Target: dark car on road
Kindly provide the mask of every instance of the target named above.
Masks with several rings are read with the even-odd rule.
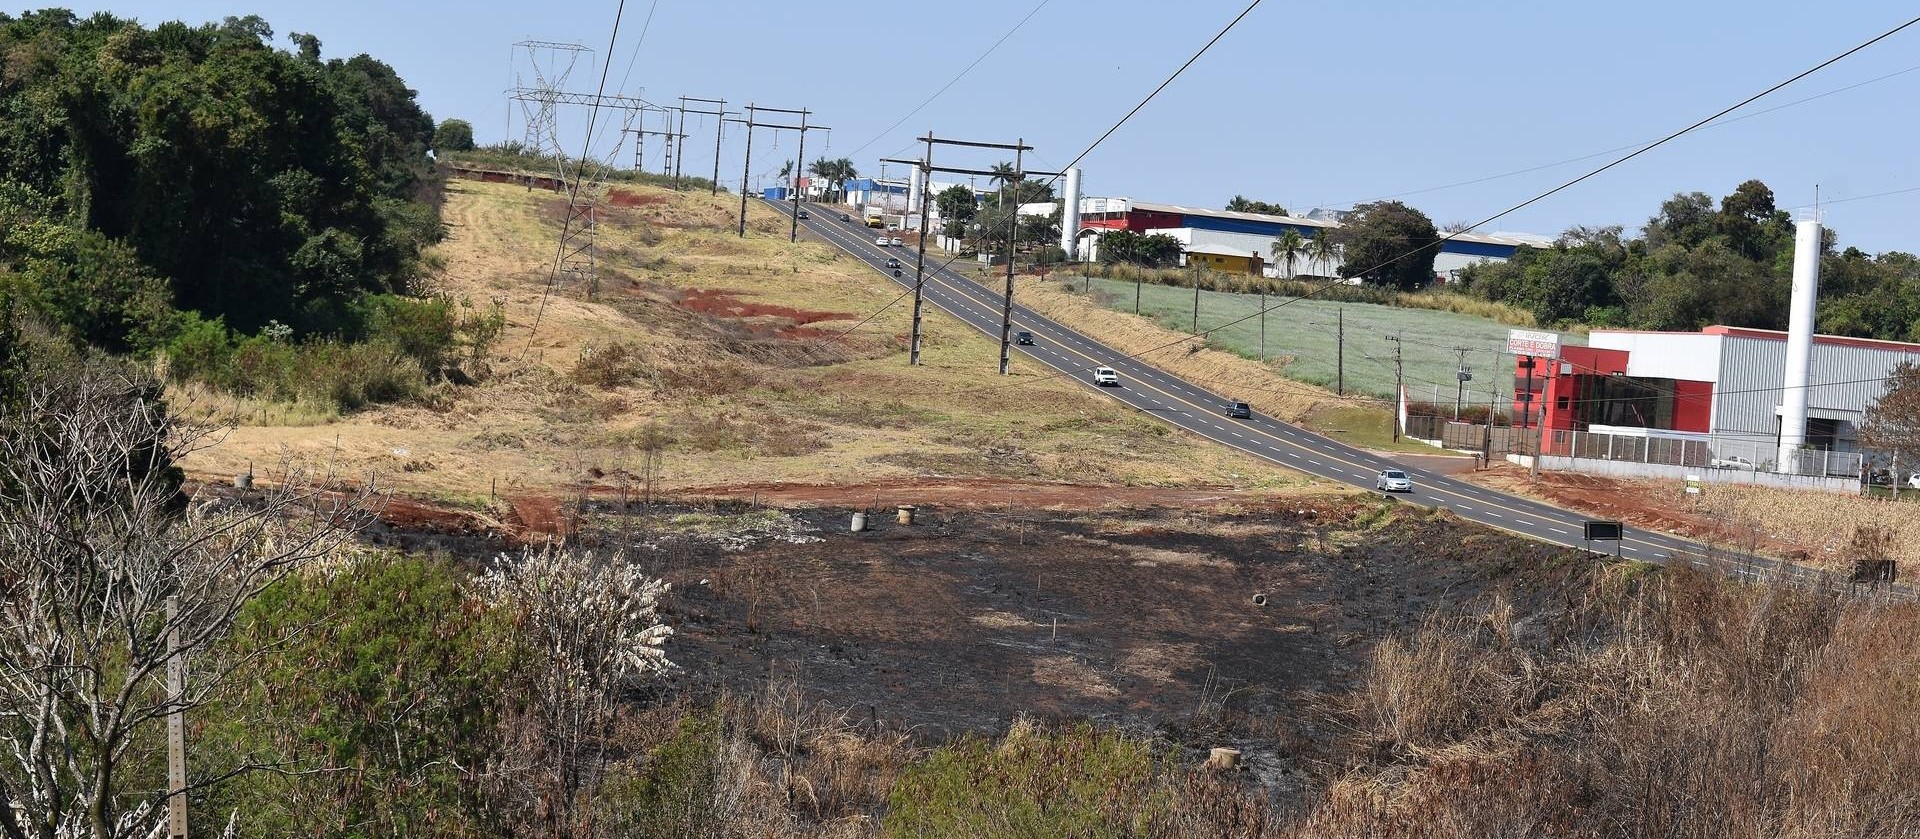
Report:
[[[887,268],[900,268],[901,264],[897,258],[889,258],[886,264]]]
[[[796,216],[800,219],[809,219],[810,217],[809,212],[805,210],[799,210]]]
[[[1224,412],[1227,417],[1237,419],[1247,419],[1251,417],[1251,409],[1248,403],[1239,401],[1229,402]]]
[[[851,223],[850,215],[846,213],[842,213],[840,216],[840,221],[844,223]]]
[[[1030,346],[1034,344],[1034,338],[1031,332],[1021,331],[1016,333],[1015,338],[1015,342],[1020,345]]]

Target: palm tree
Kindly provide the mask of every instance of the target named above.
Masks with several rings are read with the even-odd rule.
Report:
[[[1333,261],[1338,257],[1339,248],[1331,240],[1330,231],[1323,229],[1306,243],[1306,253],[1312,263],[1319,264],[1326,270],[1330,272]],[[1333,276],[1329,273],[1322,276]]]
[[[1286,277],[1293,278],[1295,266],[1305,251],[1305,242],[1297,229],[1288,228],[1271,244],[1271,252],[1274,260],[1284,266]]]
[[[837,200],[844,195],[844,184],[848,180],[859,176],[850,158],[830,159],[821,157],[809,165],[808,172],[828,182],[827,197],[831,200]]]
[[[999,206],[1004,210],[1005,202],[1005,189],[1015,178],[1018,171],[1012,162],[1004,162],[995,163],[991,168],[990,182],[998,187],[999,195]]]

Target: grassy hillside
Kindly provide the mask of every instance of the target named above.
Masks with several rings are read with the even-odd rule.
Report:
[[[670,488],[783,481],[851,484],[904,477],[963,476],[1101,484],[1299,486],[1303,480],[1247,457],[1195,442],[1164,425],[1026,364],[1016,364],[1013,389],[996,373],[997,345],[929,308],[923,367],[906,365],[909,306],[902,300],[864,324],[861,319],[898,299],[898,287],[825,244],[786,242],[780,220],[755,208],[748,239],[734,235],[734,200],[622,184],[600,232],[602,285],[592,298],[584,287],[562,285],[543,297],[564,203],[558,195],[511,185],[459,180],[449,183],[444,215],[451,235],[433,254],[446,265],[435,290],[481,309],[498,303],[507,323],[479,385],[442,388],[411,404],[377,408],[336,420],[201,394],[193,401],[201,412],[242,420],[225,445],[196,456],[188,467],[218,475],[293,455],[350,476],[379,471],[390,484],[444,498],[475,500],[585,483],[608,489],[642,483],[647,448],[661,446],[658,486]]]

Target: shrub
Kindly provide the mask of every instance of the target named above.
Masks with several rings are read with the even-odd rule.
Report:
[[[1087,724],[1050,734],[1019,723],[1000,743],[970,736],[942,748],[905,771],[893,787],[885,825],[889,835],[899,837],[991,836],[996,837],[1115,837],[1139,835],[1149,812],[1167,805],[1165,791],[1156,789],[1156,762],[1150,746],[1111,731],[1100,731]]]
[[[204,717],[211,728],[201,742],[301,770],[330,769],[301,775],[254,773],[215,789],[208,813],[238,809],[247,835],[415,836],[436,837],[500,835],[476,769],[498,761],[500,699],[521,654],[507,614],[476,602],[464,592],[465,574],[446,561],[380,555],[328,574],[288,578],[268,588],[241,616],[225,653],[244,668],[243,687]]]
[[[583,349],[568,375],[578,384],[610,389],[629,385],[653,375],[654,371],[641,357],[641,351],[637,346],[623,342],[615,342],[603,345],[589,345]]]

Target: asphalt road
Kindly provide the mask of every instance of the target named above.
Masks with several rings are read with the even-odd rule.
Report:
[[[1228,419],[1223,412],[1230,399],[1142,362],[1017,305],[1017,293],[1012,330],[1033,333],[1035,345],[1014,347],[1018,355],[1032,359],[1110,397],[1192,433],[1299,472],[1373,491],[1379,470],[1400,468],[1414,478],[1415,490],[1394,495],[1412,503],[1447,509],[1469,521],[1550,543],[1611,554],[1612,544],[1583,542],[1583,515],[1412,467],[1255,412],[1250,419]],[[1624,558],[1663,565],[1683,561],[1702,568],[1716,565],[1739,576],[1760,575],[1816,584],[1824,581],[1820,574],[1800,566],[1764,557],[1709,563],[1706,545],[1628,525],[1617,552]],[[876,246],[877,230],[865,227],[858,217],[842,223],[842,209],[806,204],[810,216],[801,225],[908,289],[914,282],[914,248]],[[998,341],[1005,279],[996,276],[989,288],[958,272],[939,269],[940,262],[928,256],[923,299]],[[1090,373],[1095,366],[1113,367],[1120,375],[1120,387],[1094,387]],[[903,268],[898,279],[886,265],[888,258],[898,258]],[[789,203],[762,202],[784,214],[792,211]]]

